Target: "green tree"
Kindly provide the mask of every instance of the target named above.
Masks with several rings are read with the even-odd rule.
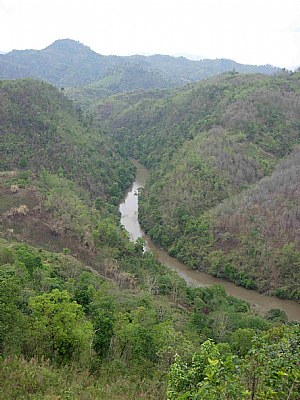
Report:
[[[249,352],[244,361],[241,369],[246,384],[251,394],[251,399],[272,399],[279,400],[284,399],[295,400],[299,400],[300,380],[300,369],[299,365],[300,355],[300,326],[288,327],[281,325],[280,327],[271,329],[263,335],[259,335],[254,339],[252,347]]]
[[[193,400],[198,400],[203,399],[210,400],[233,399],[240,400],[245,399],[248,392],[244,388],[239,378],[239,364],[236,356],[229,353],[223,359],[217,346],[210,340],[208,340],[201,345],[199,352],[195,353],[190,363],[183,362],[179,356],[175,357],[175,361],[170,370],[168,386],[168,400],[182,400],[186,399]]]
[[[25,332],[25,319],[18,307],[20,300],[20,296],[21,292],[18,280],[14,275],[14,271],[9,269],[4,267],[0,269],[0,354],[3,355],[20,352],[21,345]]]
[[[227,351],[220,352],[224,349],[224,344],[216,345],[210,340],[203,343],[198,352],[194,354],[190,362],[184,362],[178,355],[169,372],[168,395],[168,400],[207,400],[232,399],[280,400],[284,399],[299,400],[300,378],[299,360],[300,356],[300,325],[290,327],[281,325],[253,338],[251,348],[248,350],[240,345],[242,331],[250,338],[252,334],[251,330],[241,330],[235,336],[235,343],[240,351],[247,352],[245,356],[238,357]]]
[[[55,289],[51,293],[47,293],[34,297],[30,299],[30,308],[32,312],[33,332],[32,340],[34,341],[32,352],[38,355],[42,355],[60,364],[64,364],[68,363],[73,359],[81,359],[89,347],[92,334],[92,326],[90,322],[86,321],[82,307],[74,301],[72,301],[68,292]]]

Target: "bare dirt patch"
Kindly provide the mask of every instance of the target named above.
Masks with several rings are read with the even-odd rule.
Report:
[[[52,217],[51,214],[45,211],[38,193],[32,188],[21,189],[17,192],[10,191],[10,188],[0,184],[0,235],[7,240],[15,240],[22,242],[51,251],[58,252],[62,252],[66,248],[70,249],[71,254],[82,261],[91,265],[101,273],[101,261],[100,257],[82,245],[70,231],[64,229],[62,226],[58,233],[52,228],[60,224]],[[26,210],[26,212],[17,212],[20,211]]]

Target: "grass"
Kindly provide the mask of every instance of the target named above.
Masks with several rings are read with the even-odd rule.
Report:
[[[35,358],[28,361],[21,357],[19,358],[15,357],[6,359],[0,361],[0,400],[67,400],[75,399],[86,400],[137,400],[141,399],[154,400],[165,399],[165,389],[164,385],[156,384],[147,378],[143,379],[128,371],[123,371],[120,367],[115,364],[100,370],[98,376],[90,374],[87,370],[81,371],[73,367],[54,368],[45,360],[39,361]]]

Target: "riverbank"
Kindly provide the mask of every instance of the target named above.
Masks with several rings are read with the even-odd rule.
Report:
[[[137,170],[135,179],[123,202],[120,205],[121,223],[129,233],[131,240],[135,241],[138,237],[142,237],[146,242],[146,250],[152,251],[160,262],[179,274],[191,287],[201,287],[216,284],[222,284],[228,294],[248,302],[253,308],[262,314],[271,309],[279,309],[284,310],[290,320],[300,321],[300,305],[294,301],[281,299],[261,294],[253,290],[246,289],[226,280],[214,277],[206,273],[191,269],[174,258],[169,256],[165,251],[155,244],[152,241],[141,229],[138,219],[138,198],[137,193],[139,188],[143,188],[148,178],[149,174],[145,167],[138,162],[134,161]]]

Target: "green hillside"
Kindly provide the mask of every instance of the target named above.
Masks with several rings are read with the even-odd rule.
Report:
[[[235,70],[242,73],[256,73],[271,74],[278,73],[280,69],[269,65],[261,66],[239,64],[231,60],[212,60],[192,61],[182,57],[174,57],[161,55],[147,56],[104,56],[95,52],[88,47],[76,41],[69,39],[61,39],[56,41],[44,49],[40,50],[14,50],[6,54],[0,54],[0,79],[36,78],[47,81],[59,87],[70,87],[94,84],[91,94],[90,87],[77,88],[76,93],[83,91],[83,95],[88,95],[91,100],[96,94],[98,99],[110,93],[121,92],[128,90],[156,88],[168,88],[203,79],[226,71]],[[72,90],[70,95],[75,96]]]
[[[101,65],[104,57],[94,52],[89,47],[72,40],[66,39],[64,40],[58,40],[42,50],[14,50],[0,57],[0,79],[7,79],[30,78],[38,78],[60,86],[70,86],[78,84],[84,84],[99,79],[103,76],[106,65]]]
[[[116,93],[121,93],[138,90],[162,89],[177,86],[180,82],[165,73],[147,66],[143,66],[136,64],[131,64],[128,62],[121,66],[113,69],[108,75],[97,81],[84,86],[77,86],[73,88],[67,88],[66,91],[67,96],[73,100],[77,104],[84,109],[88,109],[93,106],[94,103],[101,99],[112,95]]]
[[[13,242],[0,241],[0,302],[1,306],[0,335],[0,378],[0,399],[42,398],[123,399],[166,399],[168,371],[176,353],[176,360],[169,375],[168,398],[174,398],[176,391],[183,391],[188,383],[178,385],[175,369],[178,363],[187,363],[192,369],[198,351],[203,358],[201,365],[208,370],[210,363],[202,352],[210,345],[210,359],[220,360],[217,374],[222,374],[224,360],[236,358],[235,367],[227,364],[226,379],[230,381],[238,367],[240,371],[236,389],[236,400],[244,393],[251,382],[252,375],[245,371],[260,360],[261,372],[257,371],[256,378],[260,384],[245,397],[251,399],[251,393],[262,394],[269,390],[282,395],[289,393],[292,400],[297,399],[298,375],[297,371],[299,331],[296,325],[285,326],[280,323],[285,319],[277,310],[269,314],[266,319],[253,315],[246,303],[227,296],[221,286],[189,290],[180,279],[157,263],[149,253],[143,255],[134,248],[116,264],[112,259],[101,276],[69,255],[49,252]],[[209,386],[203,389],[207,399],[212,390],[223,390],[218,379],[211,381]],[[281,345],[286,349],[279,362],[275,363],[272,354]],[[156,295],[151,294],[148,278],[157,279]],[[267,377],[272,371],[279,376],[268,382]],[[277,348],[268,347],[275,336]],[[114,264],[115,268],[113,281],[109,274]],[[262,361],[259,354],[265,354]],[[134,280],[134,272],[139,279]],[[246,343],[241,337],[250,340]]]
[[[141,91],[114,95],[98,103],[85,115],[59,90],[47,83],[26,79],[0,82],[0,400],[77,399],[98,399],[109,400],[203,398],[208,400],[227,399],[299,399],[299,324],[289,320],[283,310],[271,309],[263,315],[252,305],[227,295],[222,285],[198,288],[189,287],[177,274],[159,263],[153,254],[143,250],[144,241],[130,242],[127,233],[120,224],[117,207],[134,177],[134,168],[128,160],[129,155],[139,158],[151,168],[151,179],[141,198],[141,221],[155,239],[188,264],[228,278],[246,286],[275,291],[280,296],[298,298],[299,237],[298,233],[299,165],[299,73],[272,79],[261,76],[240,76],[232,73],[212,80],[178,89]]]
[[[141,158],[146,165],[153,166],[165,156],[169,156],[186,141],[193,139],[200,133],[209,131],[211,128],[219,126],[233,133],[244,132],[247,140],[258,144],[266,151],[279,156],[283,155],[292,148],[292,144],[298,141],[298,122],[297,105],[299,89],[299,74],[286,74],[276,77],[269,78],[262,75],[245,75],[233,73],[229,73],[212,78],[200,83],[192,84],[176,89],[152,94],[135,93],[121,95],[109,98],[97,103],[93,108],[104,127],[111,130],[118,139],[132,154]]]
[[[240,344],[240,334],[264,339],[266,334],[272,334],[276,325],[282,325],[281,340],[297,339],[297,331],[291,326],[283,326],[288,321],[285,313],[274,309],[260,317],[246,302],[229,297],[221,286],[197,289],[189,288],[176,274],[157,262],[151,253],[143,253],[143,242],[131,243],[120,223],[115,204],[126,183],[132,179],[132,169],[117,152],[115,146],[75,110],[71,102],[50,85],[28,80],[1,83],[1,122],[0,223],[0,399],[72,398],[93,399],[166,399],[168,374],[176,353],[189,363],[202,342],[212,339],[223,354],[224,341],[228,342],[226,352],[241,353],[241,364],[251,345]],[[284,367],[295,370],[294,360],[285,358],[283,362]],[[288,380],[289,384],[293,382],[293,371]],[[284,393],[288,390],[288,386],[280,389]]]
[[[64,95],[51,85],[33,80],[18,80],[14,81],[0,81],[0,113],[1,117],[0,136],[0,170],[28,169],[38,174],[43,168],[51,172],[60,174],[74,181],[94,195],[100,195],[105,199],[115,199],[116,205],[123,196],[123,192],[132,181],[133,167],[123,159],[108,141],[104,134],[90,126],[90,122],[77,112],[71,102]]]
[[[277,164],[276,172],[271,177],[275,182],[284,164],[280,163],[295,147],[300,140],[299,107],[300,73],[288,74],[270,78],[260,75],[242,75],[230,73],[197,84],[193,84],[154,96],[121,95],[106,99],[95,106],[95,110],[103,126],[113,135],[132,157],[136,157],[151,168],[152,176],[141,198],[140,207],[140,220],[147,233],[172,254],[192,267],[225,277],[245,286],[292,298],[299,299],[299,277],[297,273],[298,261],[294,260],[291,267],[293,274],[280,273],[277,258],[285,245],[293,247],[296,258],[299,254],[298,222],[290,223],[288,239],[284,233],[285,228],[279,216],[289,211],[293,214],[299,205],[297,201],[297,191],[287,189],[291,197],[289,204],[281,203],[284,211],[280,211],[276,183],[269,199],[268,210],[274,209],[274,224],[279,224],[278,239],[270,244],[267,237],[273,235],[268,229],[266,218],[260,218],[259,203],[255,214],[248,218],[256,218],[266,237],[262,238],[244,224],[238,227],[246,229],[231,238],[230,247],[221,242],[217,219],[211,223],[209,210],[217,206],[220,210],[228,208],[226,199],[233,199],[240,193],[247,199],[247,192],[259,181],[259,191],[267,190],[264,186],[268,180],[261,180],[265,176],[271,174]],[[266,249],[255,258],[245,243],[260,246],[262,240]],[[295,188],[299,182],[292,181]],[[229,229],[224,222],[223,229]],[[227,261],[230,265],[225,272]]]
[[[138,61],[146,62],[154,67],[161,70],[168,71],[170,75],[177,79],[179,79],[184,83],[192,81],[197,81],[230,71],[235,71],[241,73],[258,73],[270,75],[280,71],[280,69],[269,65],[253,65],[241,64],[229,59],[205,59],[197,61],[193,61],[183,57],[175,57],[157,54],[149,57],[137,55],[129,58]]]

